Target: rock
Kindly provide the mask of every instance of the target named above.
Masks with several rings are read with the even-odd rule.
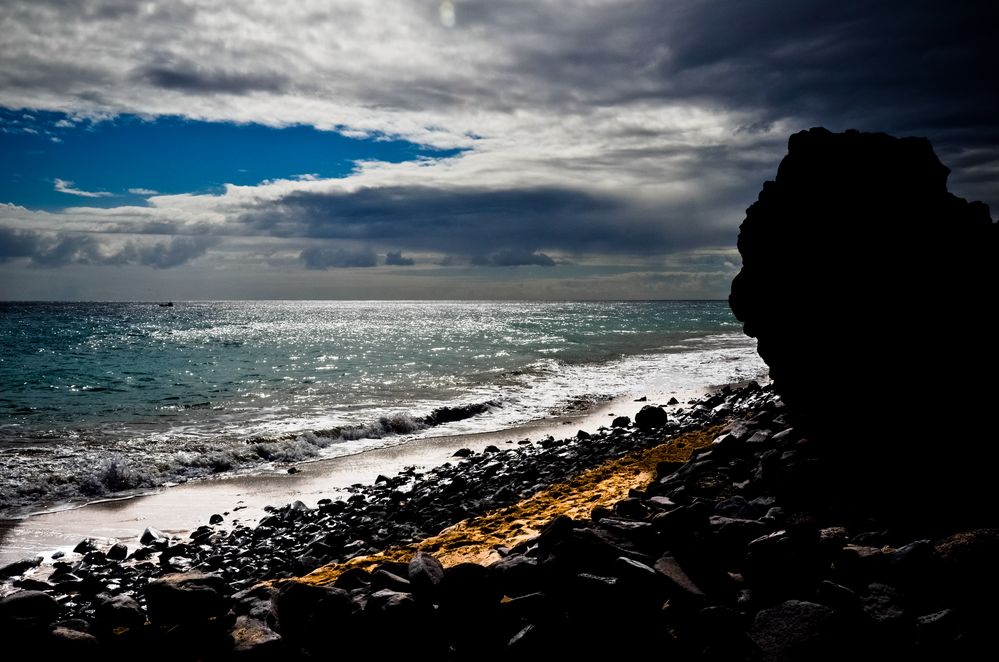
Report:
[[[169,539],[167,535],[161,531],[152,527],[147,527],[142,534],[140,538],[140,543],[145,546],[156,545],[166,545]]]
[[[467,448],[462,448],[454,452],[453,457],[465,458],[474,455],[474,453],[471,449]]]
[[[371,586],[373,590],[388,589],[394,591],[409,592],[412,588],[409,580],[383,569],[378,569],[371,573]]]
[[[224,517],[217,513],[210,516],[209,521],[209,525],[216,525],[221,523],[224,521]]]
[[[234,659],[277,659],[281,651],[281,637],[267,626],[264,621],[245,615],[237,616],[235,623],[229,633],[233,643],[232,652]]]
[[[334,644],[329,628],[338,626],[346,622],[353,610],[353,604],[350,594],[342,589],[326,586],[316,586],[296,581],[286,581],[273,593],[273,606],[278,630],[283,638],[292,646],[309,649],[326,648]]]
[[[769,366],[774,387],[794,412],[804,435],[824,443],[830,462],[826,468],[855,491],[857,503],[918,525],[938,513],[941,526],[959,517],[971,522],[992,521],[992,478],[999,448],[991,443],[974,443],[975,460],[944,467],[940,462],[941,431],[914,417],[884,415],[907,410],[924,396],[925,384],[987,384],[999,370],[999,352],[989,351],[995,340],[991,325],[978,316],[968,324],[953,324],[960,311],[981,311],[981,302],[996,300],[999,233],[986,205],[960,199],[947,191],[948,169],[938,160],[928,140],[853,131],[834,134],[819,127],[793,134],[774,181],[765,183],[757,201],[748,208],[737,242],[744,264],[732,284],[729,302],[747,335],[757,338],[759,354]],[[946,439],[977,439],[991,424],[995,389],[972,387],[944,394],[933,405],[943,411],[961,411],[947,420]],[[851,408],[849,435],[830,421],[830,406],[846,392],[853,401],[878,405]],[[933,484],[936,503],[932,514],[911,506]],[[929,308],[925,297],[928,291],[955,293],[941,307]],[[926,348],[914,362],[911,346]]]
[[[90,538],[85,538],[76,545],[72,551],[82,555],[98,549],[97,542]]]
[[[69,659],[95,659],[98,654],[100,643],[96,637],[88,633],[73,629],[62,627],[54,627],[49,636],[49,653],[54,656],[73,656]]]
[[[586,440],[591,438],[591,435],[587,432],[583,430],[578,430],[576,434],[576,438],[582,440]]]
[[[146,620],[145,614],[136,600],[126,595],[106,596],[100,596],[95,611],[95,624],[100,631],[109,632],[118,628],[137,628],[142,626]]]
[[[227,596],[229,591],[229,583],[221,576],[189,572],[187,573],[167,574],[147,584],[144,591],[149,619],[153,624],[171,625],[203,622],[224,615],[229,609],[230,601]]]
[[[666,411],[661,407],[657,406],[645,405],[635,416],[635,426],[642,430],[646,430],[663,427],[668,421],[668,417]]]
[[[673,556],[666,554],[656,561],[654,568],[657,573],[662,576],[665,581],[666,591],[671,600],[676,600],[681,603],[699,603],[704,601],[705,595],[701,589],[693,582],[681,566]]]
[[[56,618],[59,611],[59,605],[53,597],[42,592],[26,590],[13,593],[0,599],[0,631],[9,628],[14,631],[19,628],[40,628],[50,625]]]
[[[124,560],[128,555],[128,547],[123,543],[116,543],[107,551],[107,559],[118,561]]]
[[[835,638],[839,630],[837,612],[818,604],[795,600],[789,600],[774,607],[760,611],[756,616],[748,632],[748,637],[759,649],[764,660],[773,662],[823,660],[835,659],[836,644]]]
[[[40,565],[43,558],[37,555],[36,557],[23,559],[6,565],[0,568],[0,578],[19,576],[32,569]]]
[[[495,578],[497,590],[506,596],[513,597],[522,596],[536,591],[541,577],[537,560],[533,558],[518,554],[513,554],[492,564],[490,568]]]
[[[612,428],[625,428],[629,426],[631,421],[630,417],[626,416],[619,416],[614,418],[612,422]]]
[[[670,406],[679,404],[679,402],[676,397],[671,397],[667,403],[667,405],[671,405]]]
[[[425,597],[432,598],[436,596],[437,590],[444,578],[444,569],[441,563],[434,557],[421,551],[417,551],[410,563],[408,569],[408,578],[414,594],[418,597]]]

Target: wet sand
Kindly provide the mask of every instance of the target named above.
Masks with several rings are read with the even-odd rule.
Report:
[[[0,521],[0,565],[35,555],[45,556],[47,561],[56,550],[69,551],[85,538],[93,538],[105,543],[122,542],[133,548],[146,527],[154,527],[168,534],[185,537],[198,526],[206,524],[213,513],[231,513],[227,520],[252,525],[261,518],[267,505],[279,506],[298,499],[313,508],[319,499],[346,497],[345,489],[356,483],[373,483],[380,474],[390,476],[409,466],[425,469],[448,462],[457,449],[469,448],[477,452],[491,444],[500,445],[525,439],[538,440],[550,435],[559,438],[572,436],[580,429],[593,433],[599,426],[609,426],[612,416],[632,416],[645,404],[663,404],[674,396],[683,403],[706,392],[708,388],[686,391],[666,390],[666,384],[651,384],[651,388],[601,404],[584,413],[545,420],[530,425],[489,433],[417,439],[395,446],[376,449],[352,455],[297,464],[298,473],[289,474],[286,467],[267,473],[235,477],[194,481],[132,498],[94,503],[77,508],[35,515],[25,519]],[[649,402],[634,402],[641,395],[647,395]]]

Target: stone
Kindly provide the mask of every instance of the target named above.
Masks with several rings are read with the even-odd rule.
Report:
[[[100,596],[95,611],[95,623],[99,630],[109,632],[117,628],[137,628],[143,625],[146,620],[145,614],[136,600],[128,595],[106,596]]]
[[[793,134],[774,180],[765,182],[757,200],[748,208],[737,239],[743,267],[733,281],[729,301],[746,334],[757,339],[758,353],[769,366],[774,388],[780,393],[804,435],[821,443],[828,453],[825,469],[856,492],[858,504],[916,525],[938,516],[940,525],[949,525],[957,518],[972,522],[994,521],[992,484],[999,448],[995,443],[974,443],[974,461],[941,465],[940,439],[977,439],[991,424],[995,390],[975,386],[989,383],[999,371],[999,352],[988,351],[996,342],[992,328],[981,316],[966,324],[952,323],[964,311],[980,311],[981,302],[996,300],[999,281],[994,265],[999,263],[999,232],[986,205],[961,199],[947,191],[948,168],[939,161],[928,139],[814,128]],[[925,384],[974,384],[939,396],[933,404],[941,411],[961,411],[947,420],[945,433],[915,417],[885,415],[908,410],[925,396]],[[854,402],[878,404],[851,408],[849,434],[830,422],[831,404],[841,401],[846,392]],[[933,485],[934,509],[911,508],[925,493],[926,485]],[[927,304],[927,291],[955,293],[940,307]],[[911,346],[926,348],[914,362]]]
[[[147,527],[143,532],[140,538],[140,543],[145,546],[156,545],[164,545],[168,543],[168,536],[161,531],[152,527]]]
[[[354,609],[350,594],[345,590],[328,586],[317,586],[292,580],[282,583],[273,595],[272,602],[278,631],[285,640],[292,645],[313,648],[330,638],[329,628],[345,623]]]
[[[54,627],[49,636],[49,653],[55,656],[75,656],[70,659],[95,659],[98,654],[100,643],[96,637],[88,633],[65,627]]]
[[[189,572],[185,573],[168,574],[146,584],[144,592],[149,620],[156,625],[170,625],[196,623],[224,615],[229,609],[230,601],[227,595],[229,591],[229,583],[221,576]]]
[[[699,603],[705,601],[705,594],[690,578],[678,561],[671,555],[665,554],[656,561],[654,569],[665,581],[666,591],[671,600],[676,600],[681,603]]]
[[[642,430],[648,430],[663,427],[668,421],[668,416],[666,412],[662,407],[657,406],[645,405],[635,416],[635,426]]]
[[[221,523],[224,521],[224,517],[220,514],[217,513],[210,516],[209,521],[209,525],[216,525]]]
[[[123,543],[117,543],[108,550],[106,555],[109,560],[121,561],[128,557],[128,547]]]
[[[74,547],[72,551],[81,555],[98,549],[96,541],[91,538],[86,538],[81,541]]]
[[[20,628],[39,628],[47,626],[55,620],[59,611],[59,606],[55,599],[48,594],[37,591],[26,590],[13,593],[0,599],[0,626],[6,626],[13,629]]]
[[[629,426],[631,422],[630,417],[626,416],[619,416],[614,418],[611,425],[614,428],[625,428]]]
[[[32,569],[40,565],[44,558],[37,556],[32,558],[28,558],[13,562],[0,568],[0,578],[19,576]]]
[[[281,636],[268,627],[264,621],[245,615],[237,616],[235,623],[228,633],[233,642],[232,652],[234,659],[277,659],[281,651]]]
[[[444,569],[441,563],[434,557],[421,551],[417,551],[410,563],[408,569],[408,578],[414,594],[419,597],[423,596],[432,598],[436,596],[437,590],[444,578]]]
[[[835,638],[840,628],[836,612],[822,605],[798,600],[788,600],[776,606],[762,610],[757,614],[747,634],[751,641],[759,648],[763,660],[775,662],[822,660],[835,659]]]

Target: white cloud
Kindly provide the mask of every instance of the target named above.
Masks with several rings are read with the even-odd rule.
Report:
[[[129,188],[128,192],[135,195],[146,196],[150,196],[157,195],[160,193],[155,190],[147,188]]]
[[[74,188],[74,182],[57,178],[54,178],[54,189],[59,192],[82,197],[91,198],[110,197],[111,193],[102,191],[96,192],[86,191]]]

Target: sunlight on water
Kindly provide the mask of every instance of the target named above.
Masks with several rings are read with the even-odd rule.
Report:
[[[10,470],[0,481],[0,496],[16,503],[33,497],[15,492],[31,481],[39,499],[74,490],[114,491],[115,483],[134,486],[255,466],[268,461],[303,459],[372,443],[387,436],[429,434],[423,419],[436,408],[489,404],[484,410],[441,427],[434,434],[492,430],[541,418],[574,399],[627,393],[641,374],[669,369],[684,379],[724,381],[738,375],[732,361],[751,373],[761,368],[752,346],[723,302],[491,303],[457,302],[191,302],[169,308],[137,303],[70,303],[0,304],[0,451]],[[62,484],[44,471],[57,471],[70,477]],[[83,475],[98,476],[89,487],[81,483]]]

